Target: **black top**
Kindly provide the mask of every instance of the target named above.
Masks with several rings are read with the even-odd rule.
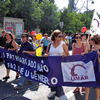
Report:
[[[6,42],[6,40],[7,42],[6,37],[1,36],[0,39],[0,46],[5,47]]]
[[[12,44],[12,40],[13,41],[12,39],[10,42],[5,44],[5,49],[11,48],[10,49],[14,48]]]

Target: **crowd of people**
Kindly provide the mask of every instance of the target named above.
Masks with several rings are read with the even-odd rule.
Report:
[[[54,30],[49,38],[47,33],[45,33],[41,40],[37,40],[36,38],[36,34],[35,34],[32,36],[27,33],[23,33],[21,36],[21,44],[16,43],[15,39],[15,35],[10,32],[2,31],[2,36],[0,38],[0,45],[1,47],[9,50],[18,52],[27,53],[33,55],[46,57],[51,56],[64,56],[62,57],[70,56],[69,51],[69,49],[72,49],[72,55],[77,55],[81,54],[83,57],[85,53],[94,52],[92,51],[97,51],[98,55],[99,63],[100,65],[100,37],[98,35],[90,36],[86,34],[82,34],[78,33],[74,34],[71,36],[67,36],[66,33],[63,33],[59,30]],[[61,99],[61,95],[64,95],[63,87],[61,86],[53,86],[55,87],[50,87],[51,91],[48,95],[48,98],[53,97],[51,96],[55,95],[55,99],[53,100],[57,100]],[[18,84],[15,88],[14,86],[15,89],[19,89],[23,88],[25,77],[21,76]],[[85,100],[88,100],[89,98],[89,94],[90,88],[88,87],[82,87],[82,93],[84,90],[85,94]],[[100,87],[95,87],[96,95],[97,100],[99,100],[100,96]],[[6,76],[3,77],[3,79],[7,79],[6,80],[10,78],[9,73],[10,73],[10,69],[6,69],[7,73]],[[76,93],[80,91],[80,89],[79,87],[75,87],[77,88],[72,92],[75,93]],[[16,72],[16,76],[15,79],[18,79],[20,75],[18,74],[20,73]],[[32,84],[32,81],[30,80],[28,80],[26,84]]]

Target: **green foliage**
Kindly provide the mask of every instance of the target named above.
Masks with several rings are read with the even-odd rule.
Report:
[[[70,32],[78,32],[82,29],[81,28],[85,26],[85,28],[87,24],[87,27],[89,30],[91,22],[93,14],[93,11],[89,11],[88,14],[88,18],[87,16],[87,12],[81,13],[75,13],[77,12],[70,13],[70,9],[68,8],[64,8],[63,11],[59,12],[61,13],[60,19],[61,17],[60,21],[63,21],[64,23],[63,31],[67,33],[69,33],[69,30],[73,30]]]
[[[89,30],[93,14],[93,11],[90,11],[82,13],[78,13],[74,12],[70,13],[71,11],[70,6],[67,8],[63,8],[62,10],[58,11],[58,9],[56,5],[54,3],[55,0],[0,0],[0,17],[4,17],[4,16],[8,17],[12,17],[21,18],[24,20],[25,29],[29,31],[31,31],[35,29],[36,28],[40,28],[41,32],[46,33],[50,33],[56,29],[60,29],[59,23],[62,22],[64,22],[64,25],[62,31],[67,33],[72,32],[76,32],[80,31],[82,27],[86,27],[86,25]],[[70,30],[72,31],[69,31]]]
[[[43,33],[48,32],[48,33],[52,31],[50,30],[55,30],[59,23],[59,18],[60,20],[59,15],[59,13],[57,11],[57,7],[51,2],[47,0],[44,0],[44,3],[42,3],[41,8],[42,9],[44,13],[41,19],[40,28]]]
[[[11,3],[10,0],[5,0],[7,1],[4,0],[0,0],[0,17],[2,17],[6,16],[6,15],[9,11],[10,8],[8,7]]]

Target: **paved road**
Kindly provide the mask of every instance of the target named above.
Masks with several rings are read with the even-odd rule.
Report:
[[[16,73],[13,71],[10,72],[10,79],[6,80],[8,81],[3,81],[2,79],[6,74],[6,69],[3,63],[1,61],[0,64],[0,100],[53,100],[54,97],[48,99],[47,96],[49,94],[50,90],[51,89],[47,88],[49,87],[41,83],[33,82],[33,84],[29,85],[24,85],[24,88],[19,90],[15,90],[14,87],[17,86],[17,85],[19,81],[19,79],[15,80]],[[76,88],[74,87],[63,87],[65,94],[66,95],[68,100],[84,100],[85,96],[84,98],[84,94],[81,93],[81,90],[79,93],[75,94],[74,95],[73,90]],[[96,96],[95,92],[93,88],[91,88],[90,95],[90,96],[89,100],[96,100]],[[64,96],[62,97],[64,98]],[[62,99],[64,100],[66,99]]]
[[[14,87],[18,84],[19,80],[20,79],[15,80],[16,73],[13,71],[10,72],[10,76],[11,78],[6,81],[3,81],[2,78],[3,77],[6,75],[6,70],[4,64],[0,63],[0,100],[53,100],[53,98],[48,99],[47,96],[50,91],[50,88],[49,90],[48,86],[41,84],[42,83],[33,82],[33,84],[29,85],[24,85],[24,88],[19,90],[15,90]],[[68,100],[84,100],[84,94],[81,93],[81,90],[80,93],[74,94],[73,93],[73,89],[74,91],[75,87],[63,87],[64,89],[65,95],[67,96]],[[92,88],[91,87],[90,98],[89,100],[96,100],[95,93],[94,89]]]

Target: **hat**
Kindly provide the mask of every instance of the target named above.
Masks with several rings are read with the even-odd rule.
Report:
[[[57,29],[53,32],[59,32],[61,31]]]
[[[48,35],[46,32],[44,35]]]

